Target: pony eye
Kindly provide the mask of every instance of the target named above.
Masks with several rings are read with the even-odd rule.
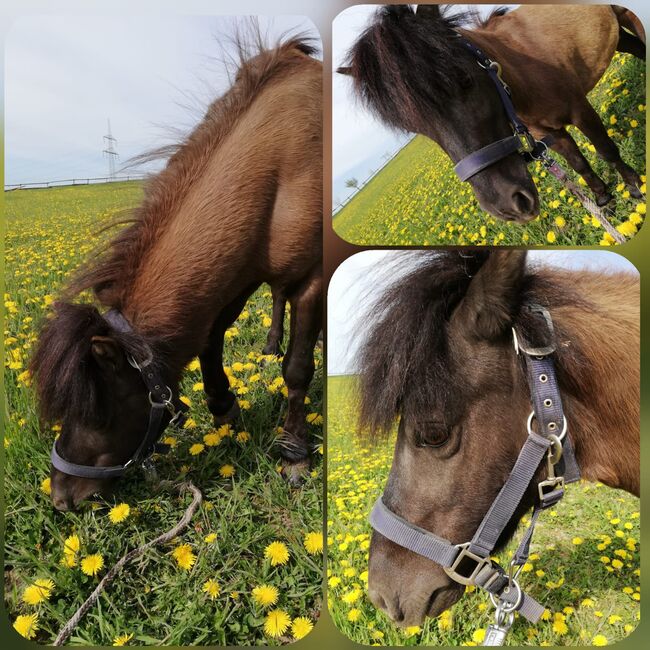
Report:
[[[426,422],[418,425],[415,431],[415,443],[417,447],[430,447],[435,448],[440,447],[447,443],[450,438],[450,429],[440,423],[430,422]]]

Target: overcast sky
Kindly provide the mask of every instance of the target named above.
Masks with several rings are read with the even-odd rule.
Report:
[[[386,286],[396,278],[381,273],[389,261],[403,252],[394,250],[369,250],[357,254],[344,261],[336,271],[329,284],[328,297],[327,338],[328,342],[327,357],[329,375],[353,373],[360,338],[354,336],[363,326],[364,315],[367,308]],[[530,251],[528,256],[529,262],[568,268],[606,270],[623,270],[636,272],[634,265],[620,255],[606,251],[590,251],[573,250],[569,251]]]
[[[5,184],[107,175],[108,163],[102,152],[109,117],[120,157],[118,166],[136,154],[174,140],[169,127],[187,130],[200,119],[207,104],[230,86],[223,65],[217,60],[228,47],[224,35],[233,35],[237,20],[229,17],[168,15],[124,16],[23,16],[14,23],[7,37],[5,55]],[[308,31],[316,36],[312,22],[300,16],[281,16],[270,19],[261,18],[259,23],[272,41],[288,30]]]
[[[345,181],[351,178],[363,181],[383,164],[385,154],[397,152],[408,140],[410,135],[393,131],[376,121],[360,103],[353,97],[351,80],[343,75],[333,72],[332,100],[333,104],[333,206],[335,210],[339,201],[345,200],[355,189],[345,188]],[[333,71],[342,64],[348,51],[356,39],[368,24],[375,13],[379,5],[359,5],[347,9],[338,15],[333,22]],[[485,16],[498,5],[473,5]],[[458,9],[465,9],[468,5],[458,5]]]

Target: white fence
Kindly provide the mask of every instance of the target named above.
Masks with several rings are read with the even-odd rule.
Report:
[[[9,191],[21,189],[42,189],[56,187],[82,185],[88,185],[98,183],[120,182],[136,180],[141,180],[146,177],[146,174],[132,174],[125,176],[106,177],[84,178],[77,178],[56,180],[36,182],[32,182],[13,184],[6,184],[4,187],[5,191]]]

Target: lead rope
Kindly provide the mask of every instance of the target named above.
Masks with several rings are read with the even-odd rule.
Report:
[[[611,223],[605,213],[605,209],[598,206],[596,202],[582,191],[568,176],[565,170],[561,167],[557,161],[544,152],[540,158],[542,163],[550,173],[572,193],[581,203],[585,209],[595,217],[603,228],[613,239],[616,243],[620,244],[625,243],[626,239]]]
[[[67,641],[82,618],[96,602],[100,595],[128,562],[141,555],[149,549],[159,544],[168,542],[179,535],[190,522],[202,500],[202,495],[199,489],[190,481],[179,486],[180,495],[187,491],[192,493],[193,497],[192,501],[179,521],[174,527],[150,541],[132,550],[120,558],[99,583],[93,592],[61,629],[54,642],[53,646],[60,646]]]

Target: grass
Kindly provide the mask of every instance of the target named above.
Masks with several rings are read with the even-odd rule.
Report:
[[[640,612],[639,500],[626,493],[606,488],[600,484],[579,483],[568,486],[564,500],[554,509],[541,515],[533,541],[529,563],[525,566],[520,581],[525,590],[547,607],[542,621],[533,626],[521,618],[516,618],[507,645],[589,645],[604,639],[610,644],[628,635],[638,624]],[[373,503],[382,492],[392,460],[393,440],[373,449],[358,442],[354,437],[356,417],[354,394],[355,377],[329,377],[328,385],[328,601],[330,614],[341,632],[357,643],[388,645],[475,645],[480,643],[493,614],[487,595],[470,588],[460,601],[437,619],[430,619],[420,628],[399,629],[373,607],[367,596],[367,561],[371,529],[367,517]],[[515,546],[514,541],[498,557],[502,566],[506,566]],[[523,531],[521,527],[514,539],[519,539]]]
[[[111,585],[73,633],[71,644],[110,645],[116,641],[142,645],[277,645],[301,635],[290,628],[275,637],[263,631],[268,610],[281,609],[293,620],[303,616],[313,623],[318,618],[321,598],[322,553],[309,553],[304,543],[307,533],[322,534],[322,469],[318,459],[303,488],[291,491],[279,475],[274,440],[286,406],[279,360],[260,357],[271,315],[271,292],[264,286],[253,295],[238,321],[228,332],[225,353],[232,384],[241,397],[242,417],[236,429],[220,431],[217,446],[191,447],[203,443],[203,436],[214,430],[204,399],[198,362],[190,363],[182,382],[182,394],[191,401],[191,419],[183,432],[168,431],[175,444],[170,453],[156,460],[156,475],[145,479],[139,471],[122,481],[114,498],[87,503],[78,513],[55,513],[48,498],[49,452],[57,427],[40,429],[26,364],[41,320],[65,278],[99,243],[93,232],[140,199],[142,190],[138,182],[81,187],[14,191],[5,195],[7,209],[5,323],[5,383],[9,414],[5,429],[5,603],[12,624],[18,616],[38,616],[33,640],[51,644],[58,630],[88,596],[102,576],[126,552],[176,524],[190,500],[179,496],[175,486],[189,477],[201,490],[205,500],[187,530],[169,545],[150,550]],[[317,372],[310,391],[311,430],[315,447],[321,440],[322,357],[317,350]],[[25,589],[37,579],[50,579],[54,585],[49,596],[36,604],[25,603]],[[266,608],[253,601],[252,588],[262,584],[275,586],[280,594],[276,604]],[[265,556],[266,546],[277,540],[285,544],[290,556],[286,563],[273,566]],[[80,560],[91,554],[102,554],[104,565],[95,577],[83,574]],[[182,568],[171,553],[180,544],[188,544],[195,561],[188,571]],[[112,523],[109,509],[120,502],[128,504],[131,512],[123,522]],[[64,555],[65,539],[76,534],[81,544],[77,554]],[[202,590],[209,579],[216,580],[220,593],[213,599]],[[235,476],[226,476],[231,465]]]
[[[451,161],[435,143],[422,136],[417,136],[334,216],[333,227],[344,240],[361,245],[545,245],[552,242],[561,245],[612,245],[611,239],[580,203],[537,163],[529,167],[542,199],[540,216],[525,226],[498,220],[480,209],[469,184],[460,182],[455,175]],[[627,55],[616,54],[609,68],[589,97],[619,148],[624,160],[640,173],[645,174],[645,63]],[[570,131],[597,173],[611,185],[615,196],[615,214],[611,220],[627,237],[632,237],[643,221],[645,203],[632,199],[616,173],[597,157],[593,145],[572,126]],[[572,172],[573,180],[582,181]]]

